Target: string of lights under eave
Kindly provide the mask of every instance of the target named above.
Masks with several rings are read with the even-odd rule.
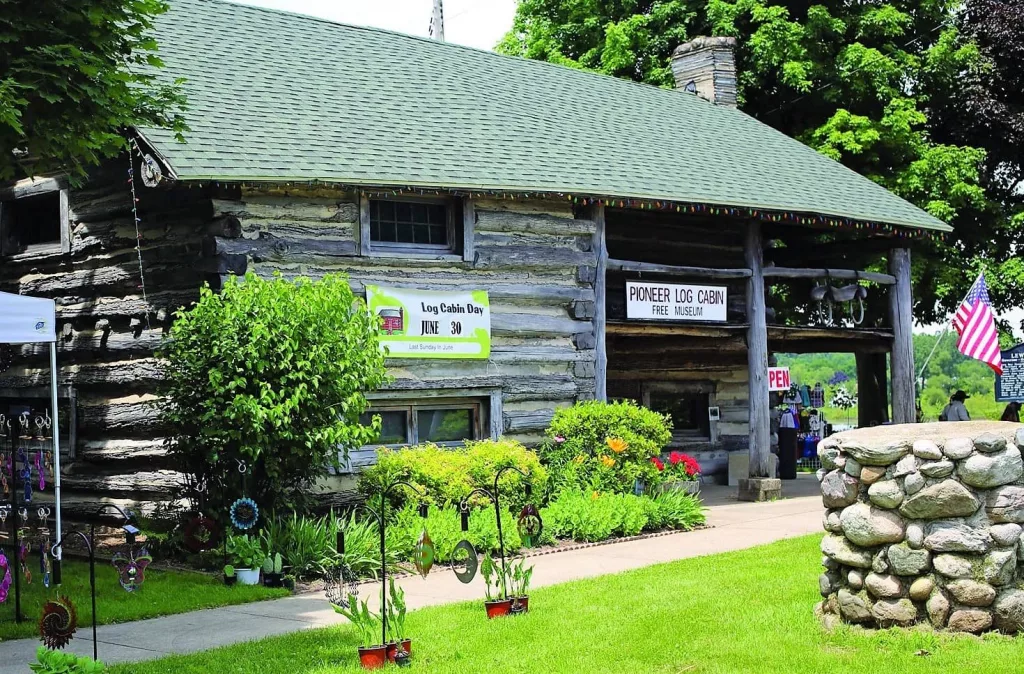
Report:
[[[406,196],[448,196],[512,200],[551,199],[564,199],[578,205],[600,205],[611,207],[694,214],[749,218],[771,223],[783,223],[886,234],[895,238],[945,241],[947,233],[917,227],[867,221],[844,217],[702,203],[663,200],[576,195],[562,192],[515,192],[492,190],[430,189],[410,187],[395,188],[354,186],[315,180],[305,181],[259,182],[245,181],[216,181],[189,183],[190,187],[208,185],[235,185],[248,189],[261,189],[272,185],[277,187],[310,188],[322,187],[361,192],[373,198],[392,198]]]
[[[128,183],[130,187],[133,223],[136,236],[136,249],[139,267],[140,285],[144,307],[146,326],[147,330],[151,330],[150,317],[150,307],[147,296],[141,246],[142,240],[140,229],[141,220],[138,214],[138,206],[139,200],[136,193],[134,178],[134,165],[133,150],[143,162],[147,160],[139,147],[135,139],[130,137],[128,143],[129,166],[128,171]]]

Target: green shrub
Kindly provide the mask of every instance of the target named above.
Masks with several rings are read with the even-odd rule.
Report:
[[[107,669],[101,661],[95,661],[88,657],[60,651],[52,651],[41,645],[36,651],[37,662],[28,664],[30,671],[42,674],[103,674]]]
[[[699,499],[683,492],[669,491],[654,497],[595,492],[586,493],[576,488],[568,488],[560,493],[542,512],[546,532],[557,538],[569,538],[580,541],[593,542],[603,541],[614,536],[634,536],[644,531],[654,531],[665,528],[688,529],[704,522],[704,516]]]
[[[169,451],[179,470],[198,482],[205,482],[211,491],[240,496],[241,484],[235,460],[248,463],[247,494],[255,499],[263,513],[308,504],[312,485],[339,464],[339,447],[343,452],[374,442],[379,435],[379,421],[369,428],[358,421],[368,405],[363,393],[378,388],[387,381],[383,355],[378,346],[379,327],[361,301],[356,300],[344,275],[326,275],[320,280],[275,278],[267,280],[250,273],[241,281],[232,276],[218,294],[205,286],[193,308],[179,310],[161,354],[166,362],[160,417],[169,430]],[[194,492],[185,488],[184,496],[194,497]]]
[[[589,401],[556,411],[548,431],[546,440],[537,452],[551,473],[551,494],[555,495],[567,488],[625,494],[632,493],[637,479],[643,480],[650,488],[663,482],[661,473],[650,460],[661,453],[671,439],[671,420],[666,416],[627,401],[611,403]]]
[[[653,504],[655,505],[659,524],[656,528],[667,528],[687,530],[706,522],[706,515],[699,497],[678,490],[668,490],[656,495],[653,499]]]
[[[475,508],[470,511],[468,532],[461,532],[461,517],[457,507],[431,508],[426,519],[420,518],[417,507],[410,505],[401,511],[392,526],[396,532],[396,538],[404,543],[398,543],[400,556],[406,560],[412,560],[412,548],[425,526],[435,546],[435,562],[450,562],[456,544],[465,538],[481,553],[498,550],[498,534],[493,507]],[[518,532],[516,518],[511,512],[502,511],[502,531],[506,555],[517,551],[522,547]]]
[[[425,500],[438,506],[454,506],[467,497],[475,487],[493,488],[494,477],[498,470],[507,466],[515,466],[529,475],[536,493],[543,494],[547,487],[547,473],[536,454],[514,440],[503,439],[468,442],[462,448],[447,448],[429,444],[397,450],[380,449],[377,464],[365,470],[360,476],[359,489],[371,500],[382,484],[401,476],[426,493]],[[513,470],[504,473],[499,484],[501,504],[516,512],[528,501],[524,489],[525,479]],[[418,502],[420,498],[407,489],[397,488],[392,491],[391,507],[400,508],[409,502]],[[471,502],[477,505],[489,503],[489,499],[474,497]]]

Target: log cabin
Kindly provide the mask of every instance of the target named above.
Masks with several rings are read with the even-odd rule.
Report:
[[[630,399],[673,416],[673,445],[695,453],[709,474],[720,471],[730,455],[749,456],[749,478],[740,487],[747,498],[770,496],[768,364],[774,352],[855,352],[860,376],[861,422],[914,421],[910,252],[950,227],[869,180],[737,110],[732,38],[699,38],[676,49],[671,61],[678,87],[672,90],[400,34],[215,0],[174,0],[154,28],[165,66],[160,81],[184,78],[190,130],[183,144],[164,128],[131,129],[130,153],[95,170],[84,184],[72,187],[63,176],[35,177],[0,186],[0,290],[57,300],[66,517],[100,499],[149,511],[167,502],[182,479],[168,463],[154,403],[161,367],[154,354],[177,309],[194,301],[203,282],[218,287],[231,274],[311,276],[343,271],[360,294],[369,286],[418,291],[487,293],[490,321],[486,358],[388,358],[393,385],[369,394],[389,445],[506,436],[537,443],[556,409],[589,399]],[[6,403],[46,397],[47,367],[44,350],[27,345],[0,374],[0,398]],[[844,286],[864,298],[860,316],[838,298],[831,318],[822,307]],[[351,453],[350,472],[373,460],[373,447]]]

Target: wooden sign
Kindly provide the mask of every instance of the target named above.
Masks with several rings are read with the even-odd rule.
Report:
[[[626,281],[626,318],[631,319],[673,321],[725,322],[727,318],[726,300],[728,288],[720,286],[688,285],[652,282]]]
[[[768,374],[769,391],[786,391],[790,389],[791,385],[790,373],[788,367],[768,367]]]
[[[1001,351],[1003,372],[1001,376],[996,374],[995,389],[995,398],[997,402],[1024,401],[1024,344],[1020,344],[1009,349]]]

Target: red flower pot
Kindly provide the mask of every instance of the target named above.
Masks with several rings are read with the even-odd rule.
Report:
[[[388,662],[394,663],[395,661],[398,649],[398,644],[394,643],[389,643],[386,647],[387,658]],[[407,654],[411,655],[411,639],[404,639],[401,643],[402,650]]]
[[[489,619],[491,619],[507,615],[510,611],[512,603],[512,599],[504,599],[506,600],[485,601],[485,608]]]
[[[358,651],[361,665],[364,669],[372,670],[384,667],[388,660],[387,655],[387,647],[383,645],[378,646],[366,647],[359,647]]]
[[[528,606],[529,598],[528,596],[513,598],[513,602],[509,610],[516,613],[515,608],[517,605],[522,608],[519,612],[523,613],[528,612],[529,608]]]

